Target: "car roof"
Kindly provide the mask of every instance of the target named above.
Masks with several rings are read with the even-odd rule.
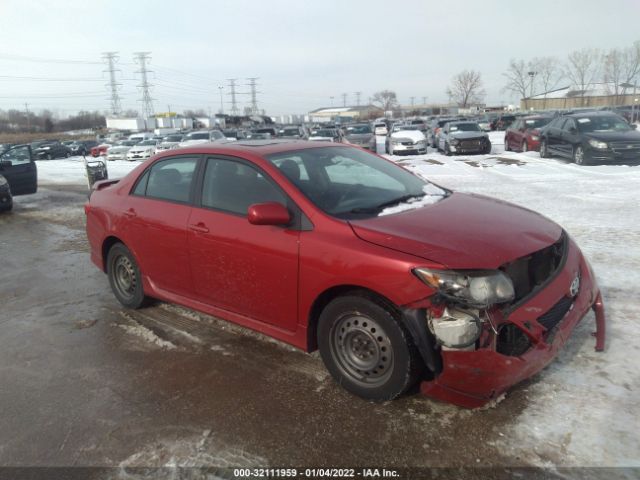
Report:
[[[321,143],[303,140],[287,139],[279,139],[229,141],[214,143],[206,143],[167,152],[166,156],[170,156],[178,154],[227,154],[233,156],[241,152],[255,154],[261,156],[292,151],[307,149],[329,147],[343,147],[347,146],[343,144]]]
[[[618,114],[612,111],[603,111],[589,110],[584,111],[577,111],[567,113],[563,115],[568,117],[591,116],[595,116],[599,117],[604,116],[619,116]]]

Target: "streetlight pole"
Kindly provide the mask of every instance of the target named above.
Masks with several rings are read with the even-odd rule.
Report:
[[[531,99],[533,95],[533,90],[534,78],[537,73],[538,72],[533,71],[529,71],[528,74],[530,78],[530,90],[529,99]]]
[[[222,114],[224,113],[223,102],[223,93],[222,91],[224,87],[222,86],[218,86],[220,95],[220,113]]]

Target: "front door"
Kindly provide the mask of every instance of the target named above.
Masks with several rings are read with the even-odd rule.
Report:
[[[297,321],[299,230],[282,226],[261,226],[250,224],[247,219],[247,209],[251,204],[275,201],[287,205],[287,198],[274,181],[253,165],[239,160],[224,158],[208,158],[205,166],[200,205],[193,208],[188,224],[189,251],[194,290],[202,302],[295,332]]]
[[[13,146],[0,155],[0,175],[4,176],[9,184],[13,196],[36,193],[37,189],[37,167],[31,156],[31,148],[27,145]]]

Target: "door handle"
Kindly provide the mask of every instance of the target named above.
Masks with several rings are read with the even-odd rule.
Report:
[[[201,222],[197,224],[193,225],[189,225],[189,229],[196,232],[201,233],[208,233],[209,229]]]
[[[132,208],[130,208],[124,212],[124,215],[131,218],[136,217],[137,215],[136,211]]]

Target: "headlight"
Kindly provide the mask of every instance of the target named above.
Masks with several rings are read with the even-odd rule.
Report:
[[[602,142],[597,140],[592,139],[588,142],[591,147],[598,149],[606,149],[608,146],[606,142]]]
[[[500,271],[457,271],[435,270],[419,268],[413,271],[423,282],[435,289],[442,295],[453,300],[457,300],[464,304],[480,308],[486,308],[494,304],[507,302],[516,298],[513,284],[509,277]]]
[[[453,145],[458,145],[460,142],[460,140],[456,139],[452,139],[450,143]]]
[[[8,183],[5,177],[1,175],[0,176],[0,186],[4,186]]]

